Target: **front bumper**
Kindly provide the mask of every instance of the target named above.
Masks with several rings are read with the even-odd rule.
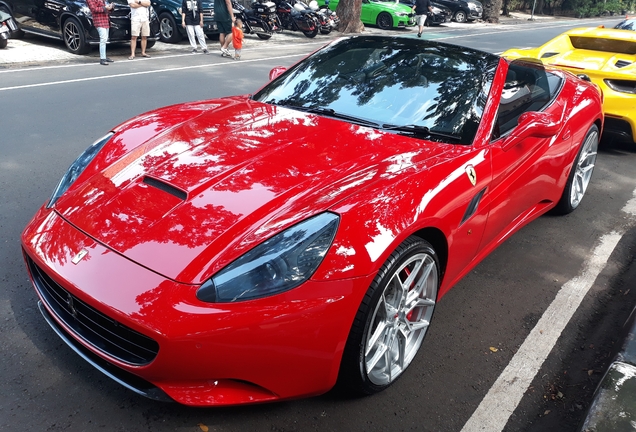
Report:
[[[297,288],[277,296],[246,302],[223,304],[202,303],[195,296],[198,286],[177,283],[138,265],[83,234],[51,210],[41,209],[23,233],[22,244],[30,275],[42,304],[43,315],[58,335],[87,361],[113,379],[140,394],[159,400],[171,400],[193,406],[227,405],[272,401],[321,394],[335,385],[341,356],[354,316],[372,277],[326,282],[309,281]],[[108,325],[123,328],[156,342],[158,349],[155,355],[145,361],[133,362],[112,348],[113,341],[102,341],[78,330],[78,315],[90,315],[91,311],[109,321]],[[44,292],[43,279],[58,293],[60,307],[66,308],[66,316]],[[72,263],[81,249],[87,252],[83,259]]]

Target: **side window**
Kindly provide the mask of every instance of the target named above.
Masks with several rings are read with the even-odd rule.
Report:
[[[498,116],[493,139],[506,134],[517,126],[519,117],[526,112],[543,110],[549,105],[561,89],[562,79],[558,76],[545,71],[543,65],[535,60],[521,59],[510,63],[499,105]]]

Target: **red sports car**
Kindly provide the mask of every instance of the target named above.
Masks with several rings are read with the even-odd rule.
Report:
[[[118,126],[87,149],[71,166],[50,198],[24,230],[22,244],[27,267],[40,300],[41,313],[60,336],[90,363],[132,390],[152,398],[202,406],[264,402],[321,394],[338,383],[356,393],[369,394],[385,389],[403,374],[420,349],[437,302],[460,278],[520,227],[549,210],[567,213],[578,207],[592,176],[603,117],[599,90],[568,72],[545,69],[542,64],[508,60],[468,48],[410,38],[358,36],[336,40],[281,74],[255,94],[177,105],[147,113]]]

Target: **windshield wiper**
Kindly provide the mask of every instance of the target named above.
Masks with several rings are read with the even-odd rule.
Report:
[[[404,132],[410,134],[422,137],[434,137],[445,138],[455,140],[461,140],[460,136],[433,131],[426,126],[412,125],[403,125],[401,126],[389,124],[382,125],[382,129],[390,131]]]
[[[309,113],[317,114],[344,120],[361,125],[368,126],[376,128],[380,128],[380,124],[369,120],[336,112],[336,111],[330,108],[312,106],[290,105],[286,104],[281,106]]]

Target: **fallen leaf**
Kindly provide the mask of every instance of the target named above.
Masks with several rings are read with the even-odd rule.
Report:
[[[201,430],[201,431],[206,432],[210,431],[209,430],[209,429],[205,424],[199,423],[198,425]]]
[[[491,352],[496,353],[494,352],[498,352],[498,349],[495,347],[491,347],[489,348]]]
[[[550,410],[546,410],[544,413],[544,415],[548,415],[550,412]]]
[[[589,377],[590,376],[595,372],[593,370],[588,370],[587,372]]]
[[[559,391],[557,394],[557,398],[562,399],[564,397],[563,393]]]
[[[630,291],[630,289],[629,289],[622,295],[627,295]]]

